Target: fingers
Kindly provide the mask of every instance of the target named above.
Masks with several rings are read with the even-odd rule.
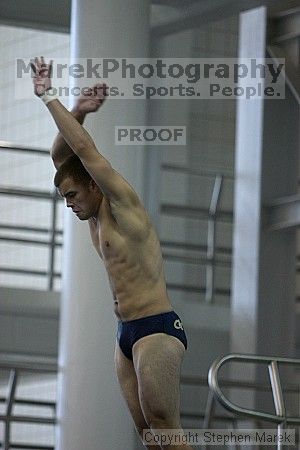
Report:
[[[50,60],[49,64],[46,63],[44,58],[43,56],[39,57],[41,58],[35,57],[33,61],[32,59],[30,65],[32,70],[34,74],[33,77],[35,78],[39,76],[46,76],[49,78],[53,77],[52,76],[53,68],[53,60]]]
[[[108,85],[107,87],[106,83],[98,83],[93,86],[93,92],[94,94],[99,100],[104,101],[105,97],[106,95],[107,97],[107,91]]]
[[[53,60],[50,60],[49,65],[49,78],[53,77],[52,76],[53,68]]]
[[[37,70],[35,65],[32,61],[30,64],[31,69],[33,73],[33,77],[35,77],[36,79],[37,75]]]
[[[104,83],[96,83],[93,87],[93,88],[95,91],[99,90],[103,90],[103,92],[106,91],[107,87],[108,88],[107,84],[103,82]]]

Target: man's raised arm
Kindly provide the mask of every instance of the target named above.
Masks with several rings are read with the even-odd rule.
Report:
[[[57,170],[68,157],[74,154],[73,150],[70,147],[65,140],[60,131],[58,133],[54,140],[50,153],[54,165]],[[77,121],[82,125],[85,117],[81,114],[75,110],[71,110],[71,113]]]
[[[102,93],[104,87],[100,84],[95,84],[91,89],[86,89],[82,95],[77,99],[71,113],[78,123],[82,125],[84,121],[87,114],[98,111],[98,110],[102,105],[106,97]],[[51,151],[51,156],[56,169],[70,156],[75,153],[72,149],[67,143],[64,137],[60,131],[56,137],[53,144]]]
[[[50,95],[52,63],[46,64],[43,58],[40,59],[36,58],[32,68],[35,73],[34,81],[34,91],[37,96],[41,98],[47,106],[59,130],[65,141],[72,150],[81,160],[86,169],[105,195],[114,203],[118,202],[124,205],[130,205],[139,203],[138,197],[133,189],[121,175],[114,170],[110,164],[98,151],[93,140],[89,134],[70,112],[61,104],[59,100]],[[102,99],[105,94],[106,86],[102,85],[103,87],[100,93]]]

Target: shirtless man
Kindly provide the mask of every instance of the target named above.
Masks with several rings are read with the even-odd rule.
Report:
[[[144,429],[158,430],[163,429],[181,429],[179,405],[181,364],[187,343],[184,330],[179,318],[173,310],[167,293],[160,244],[154,229],[147,214],[136,193],[127,181],[113,169],[109,162],[99,153],[91,137],[82,125],[86,114],[98,110],[105,97],[104,93],[105,85],[96,85],[87,96],[80,97],[72,112],[68,112],[59,100],[50,95],[52,63],[46,64],[43,58],[36,58],[32,68],[34,72],[34,93],[44,101],[60,132],[55,140],[51,153],[54,164],[57,170],[54,181],[62,197],[66,199],[66,206],[71,208],[80,220],[88,220],[92,242],[105,266],[113,293],[115,312],[118,319],[118,328],[115,352],[115,361],[117,376],[124,396],[138,432],[142,438]],[[186,445],[152,445],[144,443],[148,449],[192,449]]]

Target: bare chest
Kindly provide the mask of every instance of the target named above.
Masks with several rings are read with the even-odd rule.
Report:
[[[97,252],[104,262],[122,253],[122,249],[124,246],[125,241],[118,231],[118,227],[107,206],[103,205],[105,206],[101,212],[100,220],[89,219],[90,233],[93,244]]]

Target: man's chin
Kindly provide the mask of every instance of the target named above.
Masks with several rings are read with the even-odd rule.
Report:
[[[85,221],[89,219],[88,217],[82,216],[81,217],[79,216],[76,217],[81,221]]]
[[[89,220],[87,219],[90,217],[88,217],[84,214],[81,212],[77,213],[76,212],[76,217],[81,221]]]

